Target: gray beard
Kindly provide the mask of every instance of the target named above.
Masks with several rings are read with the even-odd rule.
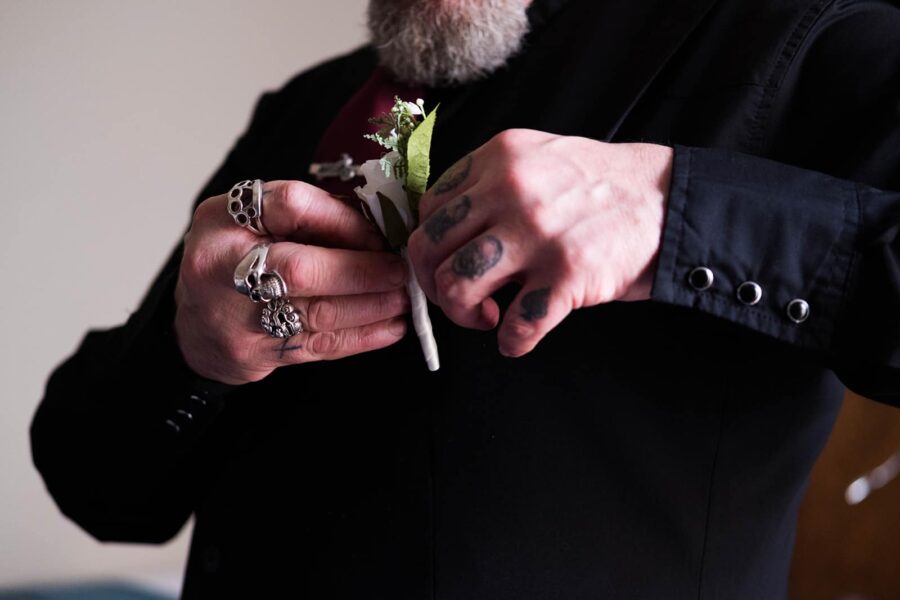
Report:
[[[393,73],[400,81],[434,87],[466,83],[482,78],[505,64],[520,48],[529,26],[526,11],[529,0],[371,0],[368,9],[368,26],[372,43],[379,55],[379,62]]]

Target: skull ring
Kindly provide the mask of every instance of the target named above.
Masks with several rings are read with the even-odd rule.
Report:
[[[246,295],[254,302],[268,302],[285,297],[288,292],[286,284],[280,274],[275,271],[266,271],[266,260],[270,246],[269,242],[254,246],[243,258],[234,271],[233,279],[234,287],[238,292]]]

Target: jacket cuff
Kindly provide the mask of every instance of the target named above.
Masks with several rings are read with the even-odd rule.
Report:
[[[178,344],[174,326],[175,313],[174,290],[178,273],[169,273],[163,283],[163,294],[158,307],[148,321],[143,323],[135,341],[143,350],[139,353],[141,357],[152,357],[156,365],[154,369],[165,382],[166,410],[154,417],[158,421],[154,424],[174,440],[177,448],[186,449],[193,444],[224,407],[224,399],[227,392],[238,387],[205,378],[195,373],[186,362]]]
[[[675,145],[672,179],[658,261],[650,300],[696,309],[797,346],[825,352],[830,351],[839,310],[846,295],[854,242],[859,220],[859,208],[853,184],[819,173],[744,154]]]

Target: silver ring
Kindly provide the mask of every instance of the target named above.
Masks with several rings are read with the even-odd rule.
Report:
[[[303,328],[298,314],[293,306],[287,298],[279,298],[269,302],[263,309],[260,321],[261,325],[271,337],[280,338],[285,338],[293,336],[303,331]]]
[[[277,271],[266,271],[266,260],[270,245],[269,243],[263,243],[255,246],[244,256],[234,271],[233,278],[234,287],[238,292],[248,296],[254,302],[268,302],[286,297],[288,293],[286,282]]]
[[[268,231],[262,223],[262,183],[260,179],[242,181],[232,186],[228,194],[228,211],[235,223],[259,235],[268,235]]]

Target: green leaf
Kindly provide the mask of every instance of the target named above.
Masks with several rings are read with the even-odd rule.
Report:
[[[392,249],[398,249],[405,244],[409,236],[409,233],[400,214],[392,200],[381,192],[376,192],[382,211],[385,227],[385,234]]]
[[[415,219],[418,220],[418,205],[421,195],[426,192],[430,170],[430,162],[429,158],[432,135],[436,119],[437,105],[414,130],[410,136],[407,147],[407,158],[408,168],[406,184],[411,211]]]

